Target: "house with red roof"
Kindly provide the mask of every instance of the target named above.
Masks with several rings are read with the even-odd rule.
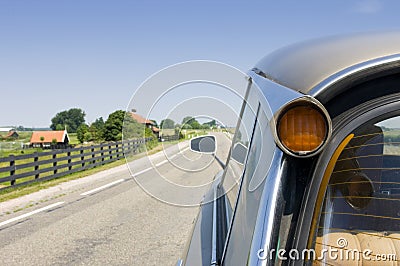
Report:
[[[68,147],[70,140],[68,134],[66,130],[62,130],[60,131],[34,131],[32,134],[30,141],[30,146],[34,147],[35,148],[48,148],[53,147],[60,148],[64,148]]]
[[[15,130],[11,130],[11,132],[10,130],[6,136],[6,138],[9,138],[16,139],[20,136],[19,135]]]
[[[134,112],[129,112],[132,118],[138,122],[138,123],[146,125],[146,127],[150,128],[157,137],[159,137],[159,135],[160,129],[156,127],[156,124],[151,120],[145,118],[138,114]]]
[[[17,139],[19,136],[15,128],[6,128],[0,127],[0,138],[5,139]]]

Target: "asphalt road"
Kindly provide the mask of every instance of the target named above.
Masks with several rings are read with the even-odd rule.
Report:
[[[188,143],[180,143],[161,152],[129,163],[129,168],[124,165],[81,179],[62,184],[53,188],[0,204],[0,265],[175,265],[183,252],[198,210],[198,205],[216,173],[222,169],[219,163],[210,155],[201,155],[188,150]],[[216,133],[218,147],[217,156],[225,161],[229,147],[229,140],[223,133]]]

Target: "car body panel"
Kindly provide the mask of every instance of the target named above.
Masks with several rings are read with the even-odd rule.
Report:
[[[386,57],[400,53],[400,32],[385,32],[383,33],[367,33],[328,37],[304,42],[288,46],[271,53],[258,62],[255,66],[258,70],[262,71],[266,77],[279,84],[305,94],[317,94],[313,89],[330,77],[343,70],[356,65],[373,60]]]
[[[213,235],[214,225],[213,223],[214,215],[215,192],[220,181],[223,173],[221,170],[215,177],[213,184],[208,192],[204,197],[203,202],[200,207],[199,213],[195,221],[192,233],[192,237],[187,248],[184,261],[186,265],[211,265],[213,254]]]

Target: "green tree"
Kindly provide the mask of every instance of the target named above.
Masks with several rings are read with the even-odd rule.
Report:
[[[84,141],[86,142],[93,141],[93,137],[91,133],[91,131],[90,133],[89,131],[85,133],[84,136]]]
[[[173,129],[175,126],[175,122],[171,119],[168,118],[163,120],[160,123],[160,127],[163,129]]]
[[[145,125],[139,123],[135,120],[134,120],[130,114],[131,113],[126,113],[126,116],[124,121],[123,130],[123,138],[125,139],[144,138],[145,136]]]
[[[89,130],[89,129],[88,125],[84,124],[81,124],[78,128],[76,134],[77,132],[77,139],[78,139],[80,143],[82,143],[88,140],[85,140],[85,135]]]
[[[145,138],[149,138],[151,139],[147,141],[146,144],[147,149],[151,149],[158,145],[158,141],[157,137],[154,134],[152,130],[146,127],[145,130]]]
[[[58,126],[61,125],[64,130],[64,126],[66,126],[68,131],[74,133],[76,132],[79,126],[85,122],[85,113],[82,109],[76,108],[71,108],[71,109],[57,113],[51,120],[51,124],[50,127],[54,130],[61,127]]]
[[[190,116],[187,116],[183,118],[182,122],[182,126],[185,124],[190,124],[190,120],[191,120],[194,118]]]
[[[107,141],[118,141],[122,139],[122,132],[124,120],[126,112],[122,110],[117,110],[109,115],[105,123],[104,128],[104,139]]]
[[[201,129],[202,127],[200,123],[194,118],[190,116],[188,116],[184,118],[182,122],[182,128],[185,129]]]
[[[202,124],[204,130],[205,129],[209,129],[216,126],[216,120],[212,120],[208,122]]]
[[[93,140],[99,142],[102,140],[104,140],[104,137],[105,123],[102,117],[101,117],[97,119],[90,125],[89,130],[90,134],[91,132],[92,138]]]
[[[192,120],[190,124],[191,125],[193,129],[201,129],[202,127],[202,126],[199,122],[194,119],[193,118],[193,122]]]

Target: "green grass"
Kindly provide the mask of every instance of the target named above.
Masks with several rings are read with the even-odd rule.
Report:
[[[16,155],[14,156],[25,154],[31,154],[35,152],[42,152],[43,150],[39,148],[29,148],[31,149],[26,149],[20,150],[22,149],[12,150],[0,150],[0,158],[5,157],[7,157],[11,155]],[[0,167],[4,167],[1,165],[0,163]]]
[[[85,177],[99,172],[119,166],[126,163],[125,157],[121,157],[121,159],[92,169],[85,170],[54,179],[46,181],[40,181],[29,184],[16,187],[11,187],[0,191],[0,202],[2,202],[36,192],[65,182]],[[178,141],[173,141],[165,143],[162,144],[160,143],[155,147],[147,152],[143,152],[132,156],[129,156],[128,160],[130,161],[138,159],[142,157],[156,153],[169,146],[178,143]]]
[[[75,133],[68,133],[68,135],[70,139],[70,143],[71,145],[75,145],[80,144],[79,139],[78,141],[77,134]]]

